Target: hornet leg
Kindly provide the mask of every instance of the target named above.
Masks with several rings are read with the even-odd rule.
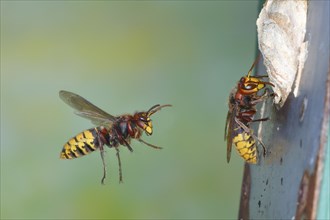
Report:
[[[266,121],[270,119],[267,117],[266,118],[256,119],[255,119],[249,122],[255,122]]]
[[[104,186],[104,181],[106,177],[106,166],[104,158],[104,152],[105,152],[103,147],[103,143],[100,147],[100,151],[103,167],[103,176],[101,182]]]
[[[124,139],[122,139],[124,143],[124,145],[131,151],[129,152],[133,152],[133,150],[129,143]]]
[[[140,142],[146,145],[156,149],[162,149],[162,147],[159,147],[146,142],[141,139],[138,139]]]
[[[119,151],[118,147],[115,147],[117,153],[116,154],[118,160],[119,172],[119,183],[122,183],[123,181],[122,175],[121,162],[120,158]]]
[[[98,140],[100,152],[101,157],[102,161],[103,169],[103,176],[101,180],[101,182],[104,186],[104,181],[106,177],[106,166],[104,156],[105,151],[103,145],[104,147],[104,136],[103,138],[102,133],[98,132]]]

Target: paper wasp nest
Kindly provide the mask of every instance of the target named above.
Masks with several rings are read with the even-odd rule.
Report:
[[[276,103],[283,107],[284,102],[291,91],[294,80],[296,79],[294,95],[297,96],[298,92],[300,77],[307,55],[307,42],[304,42],[306,29],[307,7],[307,0],[298,0],[278,1],[268,0],[261,11],[257,20],[257,24],[259,48],[264,57],[264,61],[270,81],[275,85],[274,91],[279,96],[275,97],[275,103]]]

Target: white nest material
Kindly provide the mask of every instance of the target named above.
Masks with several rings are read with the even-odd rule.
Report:
[[[275,99],[275,103],[283,106],[291,90],[297,73],[298,74],[296,82],[294,95],[298,96],[300,75],[303,69],[304,63],[307,57],[307,42],[304,42],[306,30],[307,10],[307,0],[291,0],[287,1],[275,0],[268,0],[261,11],[257,20],[258,36],[259,48],[264,57],[264,61],[270,81],[275,85],[274,92],[278,95]]]

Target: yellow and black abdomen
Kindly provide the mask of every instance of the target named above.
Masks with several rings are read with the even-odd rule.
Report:
[[[240,127],[239,126],[235,128],[233,132],[234,132],[233,143],[234,143],[239,154],[245,161],[252,164],[256,164],[257,162],[257,148],[255,139],[252,136],[252,135],[246,132]]]
[[[71,159],[80,157],[88,154],[96,150],[99,146],[98,141],[98,137],[99,133],[97,128],[93,128],[84,131],[78,134],[74,137],[69,140],[63,147],[60,157],[62,159]]]

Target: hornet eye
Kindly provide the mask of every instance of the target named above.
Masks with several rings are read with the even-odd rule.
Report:
[[[144,122],[148,122],[146,118],[142,117],[140,117],[139,120]]]
[[[149,117],[145,116],[141,116],[140,118],[139,116],[139,120],[144,122],[147,123],[151,121]]]
[[[251,85],[247,85],[246,87],[245,85],[245,89],[249,89],[247,90],[252,89],[252,86]]]

